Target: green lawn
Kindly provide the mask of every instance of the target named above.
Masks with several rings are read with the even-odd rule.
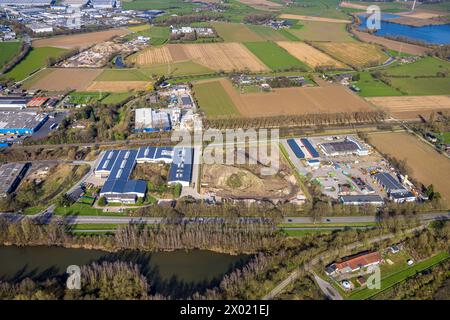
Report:
[[[450,142],[450,132],[446,132],[442,133],[439,133],[437,136],[440,142],[444,144],[449,144]]]
[[[276,30],[270,27],[261,25],[248,25],[247,27],[253,32],[258,35],[265,40],[276,41],[287,41],[291,40],[294,41],[298,41],[299,39],[284,29]]]
[[[204,111],[206,115],[210,117],[225,116],[232,116],[239,115],[239,113],[230,97],[228,95],[219,81],[212,81],[210,82],[199,83],[194,85],[194,90],[195,96],[198,102],[200,109]]]
[[[336,227],[374,227],[378,225],[376,222],[369,222],[363,223],[357,222],[359,223],[315,223],[317,224],[309,223],[285,223],[277,225],[277,227],[300,228],[304,227],[305,228],[310,228],[331,227],[329,228]]]
[[[73,92],[69,94],[70,100],[71,103],[78,104],[92,104],[101,101],[107,97],[109,93],[91,92]]]
[[[151,79],[150,78],[138,70],[136,69],[106,69],[94,80],[97,81],[148,81]]]
[[[124,213],[108,212],[103,212],[103,210],[94,208],[86,204],[79,203],[75,203],[69,207],[57,207],[54,212],[57,215],[69,215],[92,216],[122,216],[126,215]]]
[[[112,93],[110,94],[105,98],[101,100],[101,103],[106,104],[117,104],[121,103],[130,97],[133,94],[126,92],[122,93]]]
[[[332,232],[332,230],[326,230],[314,229],[311,229],[307,230],[283,230],[283,232],[287,235],[285,236],[296,237],[301,237],[305,236],[309,234],[324,234]]]
[[[381,81],[372,77],[372,75],[368,72],[359,72],[360,80],[354,84],[361,89],[360,94],[361,96],[365,97],[388,96],[397,96],[402,95],[402,93],[393,88]]]
[[[11,78],[16,81],[19,81],[24,79],[32,73],[46,66],[50,57],[56,58],[60,56],[68,50],[58,48],[48,47],[42,47],[40,48],[33,48],[23,60],[10,71],[4,75],[4,77]]]
[[[303,63],[291,55],[285,50],[277,45],[276,43],[267,41],[268,42],[248,42],[244,43],[246,47],[262,61],[266,65],[273,70],[284,70],[297,68],[299,69],[308,70],[309,68]]]
[[[16,41],[14,42],[0,42],[0,69],[2,69],[5,65],[7,63],[14,57],[19,54],[20,49],[22,44],[21,42]]]
[[[145,26],[140,26],[140,28],[135,29],[139,31],[136,31],[131,34],[126,36],[126,39],[132,39],[136,38],[140,36],[150,37],[150,44],[153,45],[158,46],[156,45],[161,45],[168,41],[170,35],[170,31],[169,27],[159,27],[147,25]],[[129,29],[133,31],[133,28]]]
[[[360,290],[354,292],[350,294],[349,298],[353,300],[361,300],[368,299],[385,290],[390,288],[396,284],[401,282],[421,271],[425,270],[435,265],[444,261],[450,257],[450,254],[446,252],[443,252],[436,255],[417,263],[412,266],[404,267],[396,272],[390,273],[386,276],[384,278],[382,273],[381,285],[381,289],[369,289],[366,287]]]
[[[419,76],[435,76],[439,72],[450,74],[450,62],[446,61],[433,57],[426,57],[415,62],[404,64],[389,68],[385,69],[385,73],[389,75],[414,77]]]
[[[80,231],[81,230],[108,230],[115,229],[120,225],[118,224],[75,224],[77,225],[72,225],[68,227],[69,229],[73,231],[74,230]]]

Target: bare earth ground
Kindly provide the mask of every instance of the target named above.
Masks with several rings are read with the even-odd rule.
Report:
[[[427,186],[433,184],[436,191],[440,192],[444,203],[450,209],[450,160],[436,151],[426,144],[420,141],[413,135],[406,133],[388,133],[384,134],[374,134],[369,136],[370,143],[383,153],[388,154],[400,160],[407,159],[407,165],[411,170],[411,176],[421,183]]]
[[[203,65],[211,69],[216,70],[232,71],[234,70],[267,71],[267,67],[243,45],[239,43],[216,43],[212,44],[188,44],[178,45],[178,44],[146,50],[138,54],[132,58],[136,63],[140,65],[157,64],[190,60]]]
[[[33,47],[55,47],[67,49],[71,49],[77,47],[83,49],[118,36],[121,36],[129,33],[130,31],[123,29],[112,29],[110,30],[102,31],[71,35],[66,35],[58,36],[36,40],[32,42]]]
[[[202,175],[202,193],[212,192],[221,197],[238,199],[247,198],[261,200],[259,199],[270,198],[273,200],[284,200],[291,199],[303,194],[290,168],[280,156],[279,169],[278,173],[270,175],[262,175],[261,170],[264,166],[260,164],[249,164],[246,158],[246,164],[231,166],[233,165],[212,164],[203,166]]]
[[[282,5],[278,3],[273,2],[266,0],[237,0],[240,2],[255,8],[260,9],[269,9],[281,7]]]
[[[146,90],[151,87],[151,82],[143,81],[94,81],[85,91],[92,91],[99,92],[97,91],[114,92],[126,92],[136,90]]]
[[[101,69],[82,69],[60,68],[51,69],[52,71],[40,79],[33,83],[30,87],[30,89],[39,89],[49,91],[79,90],[81,91],[85,90],[89,87],[96,77],[100,75],[104,71]]]
[[[290,14],[282,14],[279,18],[285,19],[302,20],[309,21],[328,22],[338,23],[342,23],[346,24],[351,22],[350,20],[346,20],[329,18],[318,17]]]
[[[438,17],[445,15],[443,13],[423,10],[417,10],[413,12],[405,12],[399,13],[397,14],[406,17],[408,17],[420,19],[430,19]]]
[[[299,87],[274,89],[271,93],[252,93],[240,94],[226,78],[219,80],[227,93],[231,98],[236,107],[243,116],[248,117],[262,117],[284,115],[295,115],[325,113],[351,112],[364,111],[373,111],[372,107],[364,100],[353,94],[343,87],[339,85],[330,85],[318,87],[310,87],[300,88]]]
[[[381,51],[377,45],[370,44],[358,42],[347,42],[343,43],[339,42],[317,42],[312,45],[324,51],[333,57],[343,62],[353,66],[364,67],[370,64],[376,64],[378,65],[383,63],[387,60],[387,56]]]
[[[383,108],[397,118],[404,119],[417,119],[419,115],[427,117],[434,111],[450,111],[450,96],[399,96],[397,97],[379,97],[365,98],[370,102],[379,107]]]
[[[343,1],[344,2],[341,2],[339,6],[341,7],[348,8],[358,9],[362,10],[366,10],[367,8],[367,6]]]
[[[374,43],[384,46],[389,49],[404,53],[415,55],[422,55],[426,54],[429,50],[428,48],[416,45],[410,44],[405,43],[384,38],[369,34],[368,33],[355,30],[351,32],[356,35],[360,40],[365,42]]]
[[[281,41],[276,43],[290,53],[290,54],[314,68],[319,66],[323,66],[341,68],[345,68],[346,65],[336,60],[324,53],[305,43],[301,42],[295,42]]]

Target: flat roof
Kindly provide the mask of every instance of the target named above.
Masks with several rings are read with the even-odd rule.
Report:
[[[340,198],[342,202],[356,202],[360,203],[377,202],[383,202],[383,199],[378,195],[341,195]]]
[[[343,141],[322,143],[321,145],[326,149],[327,153],[344,152],[351,152],[359,150],[359,147],[357,143],[353,141],[347,140]]]
[[[4,194],[9,193],[10,190],[13,184],[17,177],[22,171],[26,166],[26,164],[22,163],[8,163],[1,166],[0,167],[0,194]]]
[[[176,147],[174,150],[174,159],[169,171],[169,176],[168,181],[171,182],[181,181],[182,182],[191,182],[193,163],[193,148]]]
[[[48,116],[45,114],[40,114],[36,112],[24,111],[0,111],[0,129],[30,129],[32,130],[39,126]]]

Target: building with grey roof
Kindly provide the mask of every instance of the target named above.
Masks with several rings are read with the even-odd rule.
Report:
[[[0,134],[9,134],[30,135],[39,130],[42,126],[48,119],[48,115],[35,112],[21,111],[0,111]]]
[[[29,167],[29,164],[17,163],[8,163],[0,166],[0,197],[5,197],[16,189],[25,175]]]
[[[339,201],[340,200],[342,204],[349,205],[367,205],[382,206],[384,203],[383,199],[380,196],[376,195],[344,195],[339,197]]]
[[[384,173],[378,173],[374,175],[374,179],[381,185],[388,194],[390,199],[396,203],[411,202],[416,200],[416,197],[409,191],[394,177],[391,174],[382,172]]]
[[[106,9],[115,8],[116,6],[116,0],[91,0],[90,3],[91,6],[96,9]]]
[[[352,154],[357,154],[361,156],[368,155],[368,150],[360,143],[351,137],[346,137],[343,141],[339,141],[323,143],[319,144],[319,146],[322,150],[327,156],[336,156]]]
[[[0,0],[0,6],[14,5],[15,6],[49,6],[54,4],[56,0]]]

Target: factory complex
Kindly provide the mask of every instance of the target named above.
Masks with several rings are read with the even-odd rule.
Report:
[[[31,135],[40,129],[45,123],[49,119],[47,114],[40,113],[33,111],[23,111],[19,112],[9,111],[0,111],[0,135]]]
[[[97,178],[106,179],[100,192],[100,196],[104,196],[108,202],[115,202],[127,204],[135,204],[138,198],[144,198],[147,190],[147,185],[145,181],[141,180],[134,180],[130,179],[133,169],[137,163],[163,163],[170,164],[169,175],[166,182],[170,185],[179,184],[183,186],[189,186],[192,178],[193,156],[193,149],[184,147],[143,147],[139,149],[129,150],[110,150],[105,152],[96,168],[94,173]]]

